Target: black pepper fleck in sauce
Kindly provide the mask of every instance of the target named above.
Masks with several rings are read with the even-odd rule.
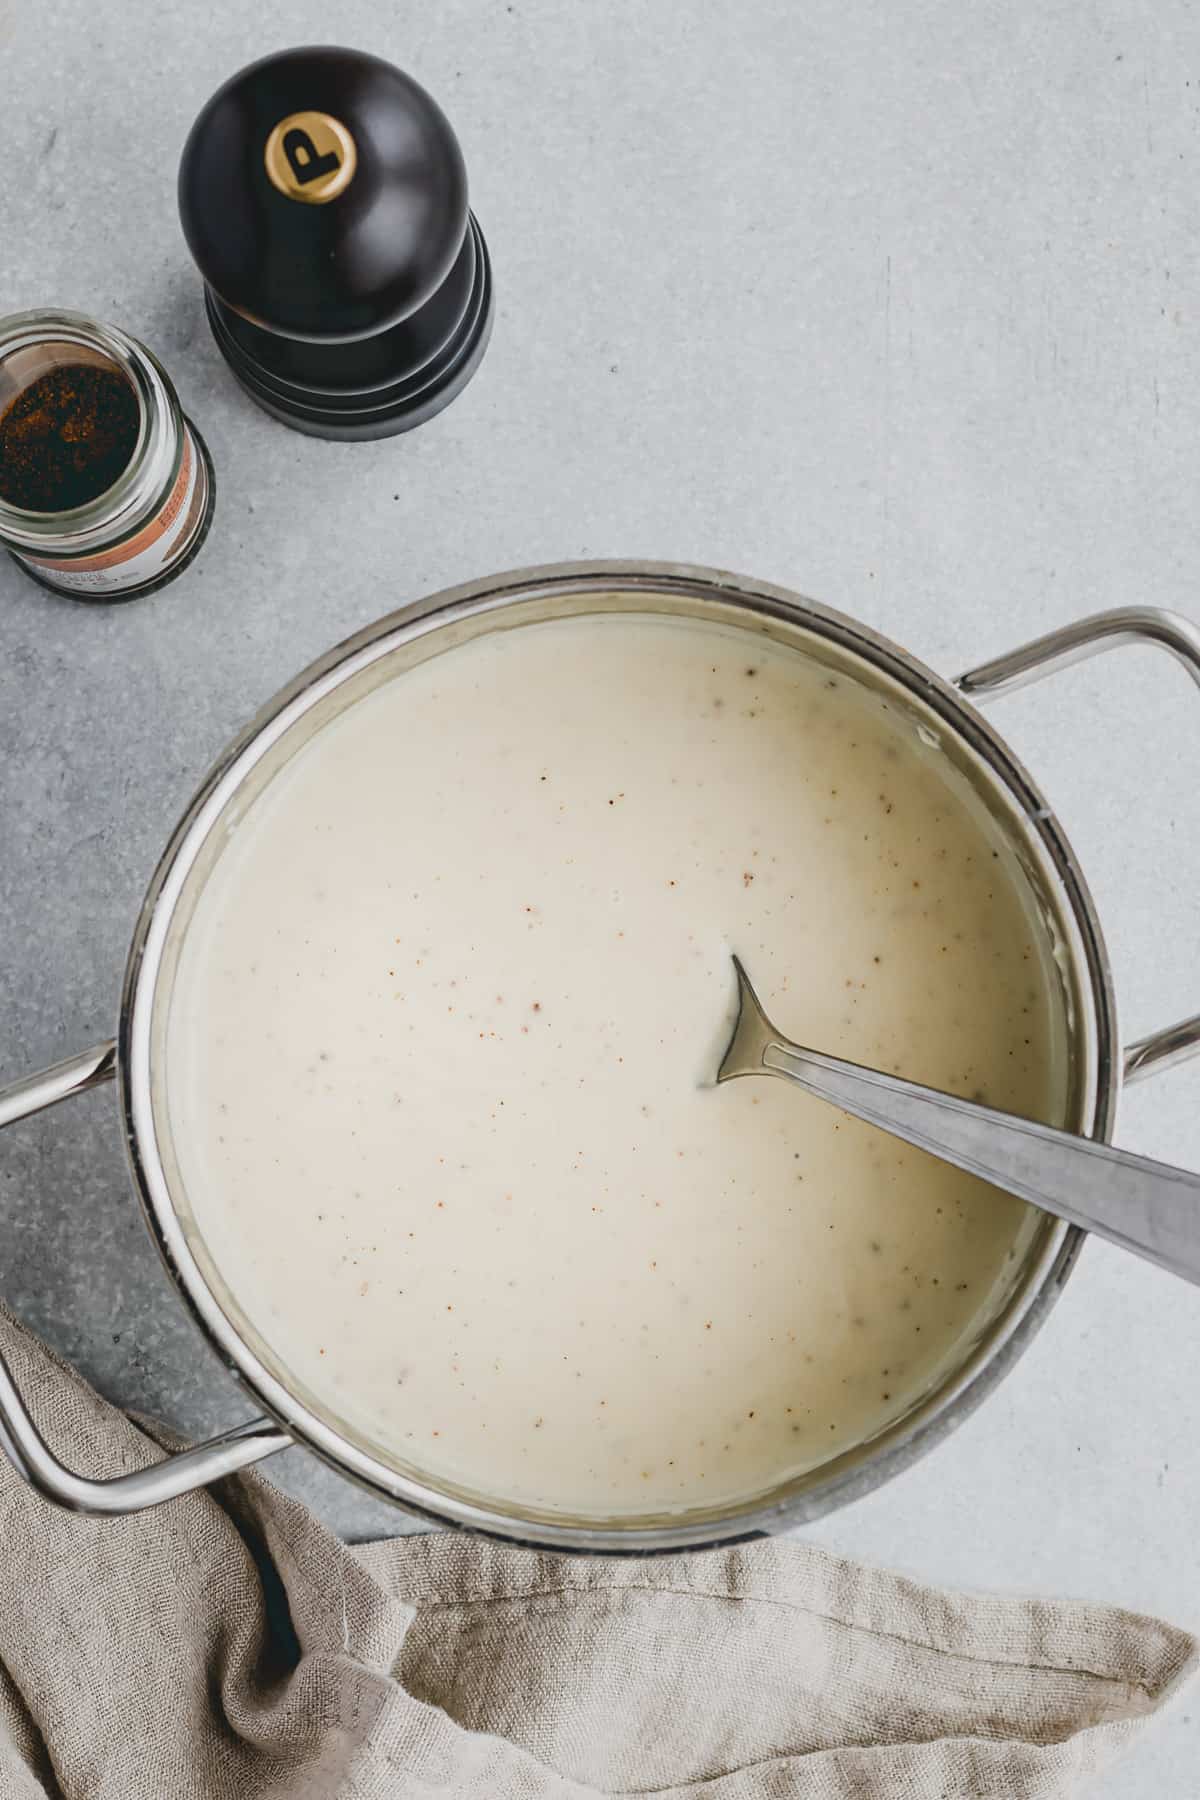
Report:
[[[50,369],[21,392],[0,417],[0,497],[10,505],[32,512],[59,513],[87,504],[111,488],[129,464],[138,440],[140,417],[139,399],[130,381],[117,370],[85,364],[69,364]]]

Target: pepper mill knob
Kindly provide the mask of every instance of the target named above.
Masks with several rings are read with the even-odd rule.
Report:
[[[442,409],[465,386],[482,358],[492,321],[492,280],[486,244],[468,205],[466,170],[454,130],[431,96],[397,67],[362,52],[324,47],[292,50],[257,61],[224,83],[200,113],[185,144],[179,172],[179,205],[185,237],[206,284],[206,309],[217,344],[249,395],[282,422],[315,435],[343,439],[378,438],[414,427]]]

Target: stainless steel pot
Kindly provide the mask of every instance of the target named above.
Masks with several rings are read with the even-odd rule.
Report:
[[[1046,1217],[1040,1224],[1012,1286],[951,1373],[899,1420],[875,1437],[743,1508],[621,1521],[571,1520],[455,1491],[391,1461],[304,1397],[225,1288],[194,1223],[174,1163],[161,1079],[163,1028],[176,959],[192,907],[232,825],[289,758],[336,714],[402,670],[482,633],[568,615],[620,611],[702,617],[767,635],[890,695],[915,728],[933,737],[986,803],[1010,844],[1055,945],[1071,1042],[1067,1123],[1100,1139],[1110,1138],[1119,1087],[1200,1049],[1200,1014],[1147,1037],[1120,1055],[1109,963],[1097,917],[1075,856],[1036,785],[972,703],[1044,677],[1075,660],[1136,640],[1167,648],[1200,684],[1200,629],[1168,612],[1139,608],[1103,613],[1064,628],[948,682],[861,624],[778,588],[700,567],[614,562],[527,570],[458,588],[383,619],[325,655],[273,700],[223,755],[204,781],[167,846],[137,921],[126,969],[118,1037],[0,1093],[0,1126],[116,1077],[132,1174],[149,1224],[175,1283],[216,1351],[268,1415],[185,1453],[103,1482],[84,1478],[63,1467],[36,1429],[7,1369],[0,1362],[0,1443],[20,1473],[51,1500],[82,1511],[119,1514],[163,1502],[298,1442],[373,1492],[431,1520],[557,1549],[646,1553],[730,1541],[809,1520],[873,1488],[930,1449],[996,1385],[1037,1329],[1074,1264],[1084,1234]]]

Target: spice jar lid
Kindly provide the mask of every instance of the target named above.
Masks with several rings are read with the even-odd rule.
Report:
[[[186,239],[207,285],[210,322],[221,349],[253,396],[288,423],[329,436],[374,436],[406,428],[440,409],[465,383],[481,358],[491,321],[491,278],[486,246],[468,207],[466,170],[454,131],[435,100],[414,79],[376,56],[341,48],[309,47],[267,57],[230,78],[201,111],[185,144],[179,174],[179,205]]]

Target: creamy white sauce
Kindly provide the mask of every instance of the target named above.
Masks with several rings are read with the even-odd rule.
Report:
[[[732,1013],[731,948],[740,952],[771,1016],[800,1041],[1032,1116],[1060,1114],[1062,1021],[1024,885],[961,779],[900,712],[789,650],[718,627],[612,616],[497,633],[405,673],[322,730],[256,801],[208,880],[183,948],[168,1028],[169,1107],[179,1164],[200,1230],[232,1293],[281,1362],[329,1414],[431,1479],[523,1504],[600,1517],[713,1504],[755,1494],[873,1434],[912,1405],[966,1343],[1004,1282],[1030,1218],[1023,1207],[777,1081],[710,1086]]]

